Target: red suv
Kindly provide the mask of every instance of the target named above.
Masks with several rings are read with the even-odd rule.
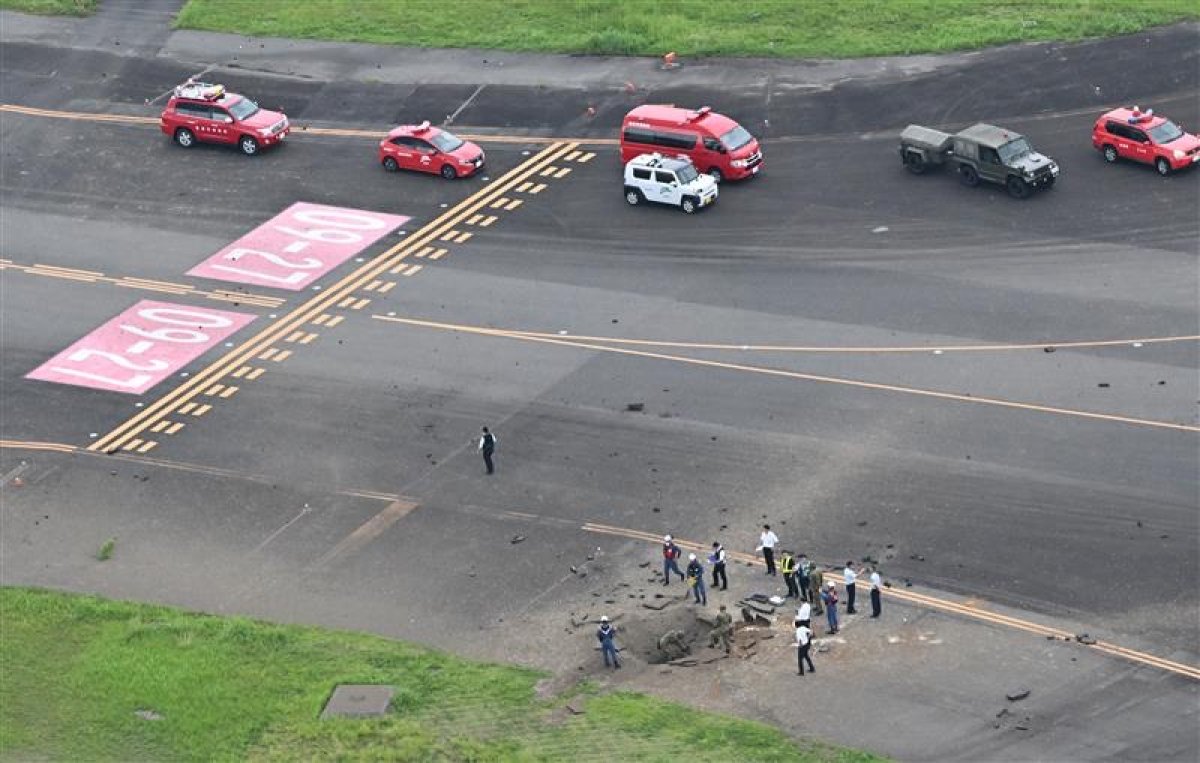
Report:
[[[1106,161],[1111,163],[1123,158],[1154,165],[1160,175],[1166,175],[1174,170],[1180,170],[1200,162],[1200,138],[1188,133],[1170,120],[1154,114],[1152,109],[1143,112],[1137,105],[1130,108],[1118,108],[1102,115],[1095,123],[1092,136],[1093,147],[1102,152]]]
[[[193,146],[197,141],[235,145],[246,155],[255,155],[261,149],[284,141],[290,129],[287,117],[282,113],[261,109],[257,104],[241,95],[226,92],[224,86],[190,81],[175,88],[161,117],[161,129],[179,145],[186,148]]]
[[[393,128],[379,146],[379,161],[388,172],[404,169],[440,174],[443,178],[469,177],[479,171],[485,164],[484,152],[475,144],[461,139],[449,132],[432,126],[427,120],[418,125],[404,125]]]

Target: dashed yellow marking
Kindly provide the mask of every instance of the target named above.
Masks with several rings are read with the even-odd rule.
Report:
[[[179,408],[178,411],[181,415],[187,415],[191,413],[198,405],[194,402],[188,402]]]
[[[312,323],[316,325],[326,325],[332,316],[326,313],[324,313],[313,319]]]
[[[491,208],[502,208],[511,201],[506,197],[501,197],[490,204]]]
[[[205,404],[200,406],[190,414],[196,417],[202,416],[213,408],[211,404]]]
[[[544,190],[548,186],[544,183],[540,183],[535,186],[529,190],[529,195],[535,195],[539,193]]]
[[[403,274],[406,277],[413,276],[423,268],[424,265],[416,264],[408,268],[410,269]]]
[[[516,188],[517,192],[524,192],[528,191],[533,184],[531,181],[525,181]]]
[[[229,398],[239,390],[239,387],[235,386],[229,386],[222,391],[219,396],[222,398]]]
[[[463,232],[453,241],[460,244],[464,243],[474,236],[474,234],[470,232]]]
[[[138,447],[142,445],[144,441],[139,438],[132,440],[125,445],[123,449],[126,450],[134,450]]]
[[[247,380],[254,380],[258,378],[265,372],[265,368],[259,368],[255,369],[249,373],[246,377]]]
[[[169,427],[166,432],[167,435],[172,435],[176,433],[186,425],[182,422],[176,422]]]
[[[140,447],[137,450],[138,453],[145,453],[154,448],[158,443],[155,441],[147,441]]]
[[[274,362],[281,362],[285,360],[293,354],[293,350],[283,350],[277,355],[273,358]]]
[[[356,297],[352,295],[348,295],[338,303],[338,308],[344,308],[348,307],[356,301]]]
[[[356,310],[360,310],[372,302],[369,298],[361,298],[356,302],[352,305],[351,309]]]
[[[293,343],[297,341],[304,336],[305,336],[305,332],[301,330],[293,331],[288,337],[286,337],[284,341],[289,343]]]
[[[153,433],[158,433],[167,428],[170,424],[169,420],[164,420],[159,422],[153,427],[149,430]]]
[[[467,225],[475,225],[483,218],[483,214],[473,214],[466,222]]]
[[[331,328],[339,324],[344,320],[344,316],[335,316],[328,321],[326,325]]]
[[[364,288],[366,291],[375,291],[381,286],[382,282],[378,280],[374,280]]]
[[[441,236],[439,240],[446,241],[452,241],[459,235],[459,231],[455,229],[451,229]]]
[[[517,199],[510,202],[505,208],[508,212],[514,210],[523,204],[523,200]]]
[[[379,289],[379,293],[384,294],[390,291],[396,286],[396,282],[390,281],[383,284]]]
[[[225,385],[219,383],[215,384],[207,390],[206,389],[206,394],[211,395],[216,395],[222,390],[223,390]]]
[[[430,255],[429,259],[434,260],[439,260],[448,253],[448,249],[442,248]]]
[[[539,174],[544,177],[553,176],[560,169],[555,166],[551,165],[542,170]]]
[[[489,215],[479,223],[479,227],[488,227],[492,225],[498,218],[497,216],[493,215]]]
[[[298,343],[305,345],[309,344],[316,339],[320,335],[317,333],[307,333]]]
[[[580,156],[582,152],[578,150],[576,150],[567,154],[563,159],[566,161],[574,161]]]
[[[597,155],[593,152],[588,152],[582,156],[578,159],[578,163],[587,163]]]
[[[259,355],[259,359],[265,360],[269,360],[276,355],[280,351],[276,348],[269,348]]]
[[[426,246],[414,255],[417,258],[424,258],[435,250],[435,248],[431,246]],[[392,269],[390,272],[394,274],[399,273],[407,267],[407,263],[402,262]]]
[[[560,179],[564,177],[572,172],[572,168],[567,167],[558,171],[554,176],[556,179]]]
[[[249,366],[242,366],[230,375],[235,378],[241,378],[247,374],[251,369]]]

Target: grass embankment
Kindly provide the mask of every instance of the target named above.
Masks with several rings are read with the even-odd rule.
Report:
[[[243,760],[300,760],[349,759],[436,761],[686,760],[870,761],[872,756],[815,744],[800,746],[775,729],[742,720],[712,715],[629,692],[604,693],[585,683],[573,699],[585,708],[580,716],[564,711],[569,697],[538,701],[533,690],[540,675],[530,670],[470,662],[421,647],[367,635],[194,614],[163,607],[27,589],[4,588],[0,594],[0,758],[8,760]],[[379,719],[320,721],[317,717],[335,683],[380,683],[396,687],[391,713]],[[152,711],[161,719],[139,717],[137,711]]]
[[[471,47],[524,51],[657,56],[672,50],[685,57],[703,55],[801,57],[855,57],[973,49],[1020,41],[1070,40],[1130,33],[1147,27],[1200,17],[1195,0],[839,0],[832,2],[785,0],[753,0],[743,3],[690,0],[429,0],[190,0],[177,18],[177,27],[255,35],[435,47]]]
[[[84,16],[92,14],[97,9],[97,0],[0,0],[0,9],[43,15],[57,15]]]

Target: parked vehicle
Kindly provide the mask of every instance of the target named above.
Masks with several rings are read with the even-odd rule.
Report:
[[[226,91],[224,85],[189,81],[175,88],[160,118],[160,125],[163,133],[172,137],[179,146],[189,148],[199,142],[235,145],[246,155],[256,155],[261,149],[284,142],[291,127],[285,114],[260,108],[257,104],[244,96]]]
[[[1014,198],[1026,198],[1036,189],[1048,189],[1054,185],[1059,175],[1059,167],[1053,160],[1035,151],[1027,138],[1011,130],[980,123],[953,135],[922,126],[910,125],[902,132],[899,151],[905,167],[914,174],[923,174],[929,167],[950,164],[955,168],[963,185],[976,186],[982,181],[1003,185]]]
[[[686,213],[691,214],[717,201],[719,189],[716,181],[711,175],[700,173],[687,157],[668,158],[658,154],[649,154],[636,157],[626,164],[624,174],[624,192],[627,203],[634,207],[644,200],[676,206]]]
[[[664,105],[645,105],[634,108],[623,120],[620,142],[622,163],[626,163],[638,156],[653,153],[668,153],[674,155],[686,155],[698,169],[711,175],[717,182],[754,176],[761,171],[763,158],[760,144],[746,129],[733,120],[706,107],[694,110]]]
[[[1114,109],[1100,116],[1093,127],[1092,138],[1093,147],[1101,152],[1107,162],[1114,163],[1120,158],[1153,165],[1160,175],[1165,175],[1200,163],[1200,137],[1185,132],[1182,127],[1164,117],[1156,115],[1151,108],[1143,112],[1138,106]]]

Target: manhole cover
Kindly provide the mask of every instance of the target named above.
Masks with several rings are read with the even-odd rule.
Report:
[[[344,684],[337,686],[321,713],[322,720],[333,717],[368,717],[384,715],[387,711],[394,692],[394,687],[379,685],[356,685]]]

